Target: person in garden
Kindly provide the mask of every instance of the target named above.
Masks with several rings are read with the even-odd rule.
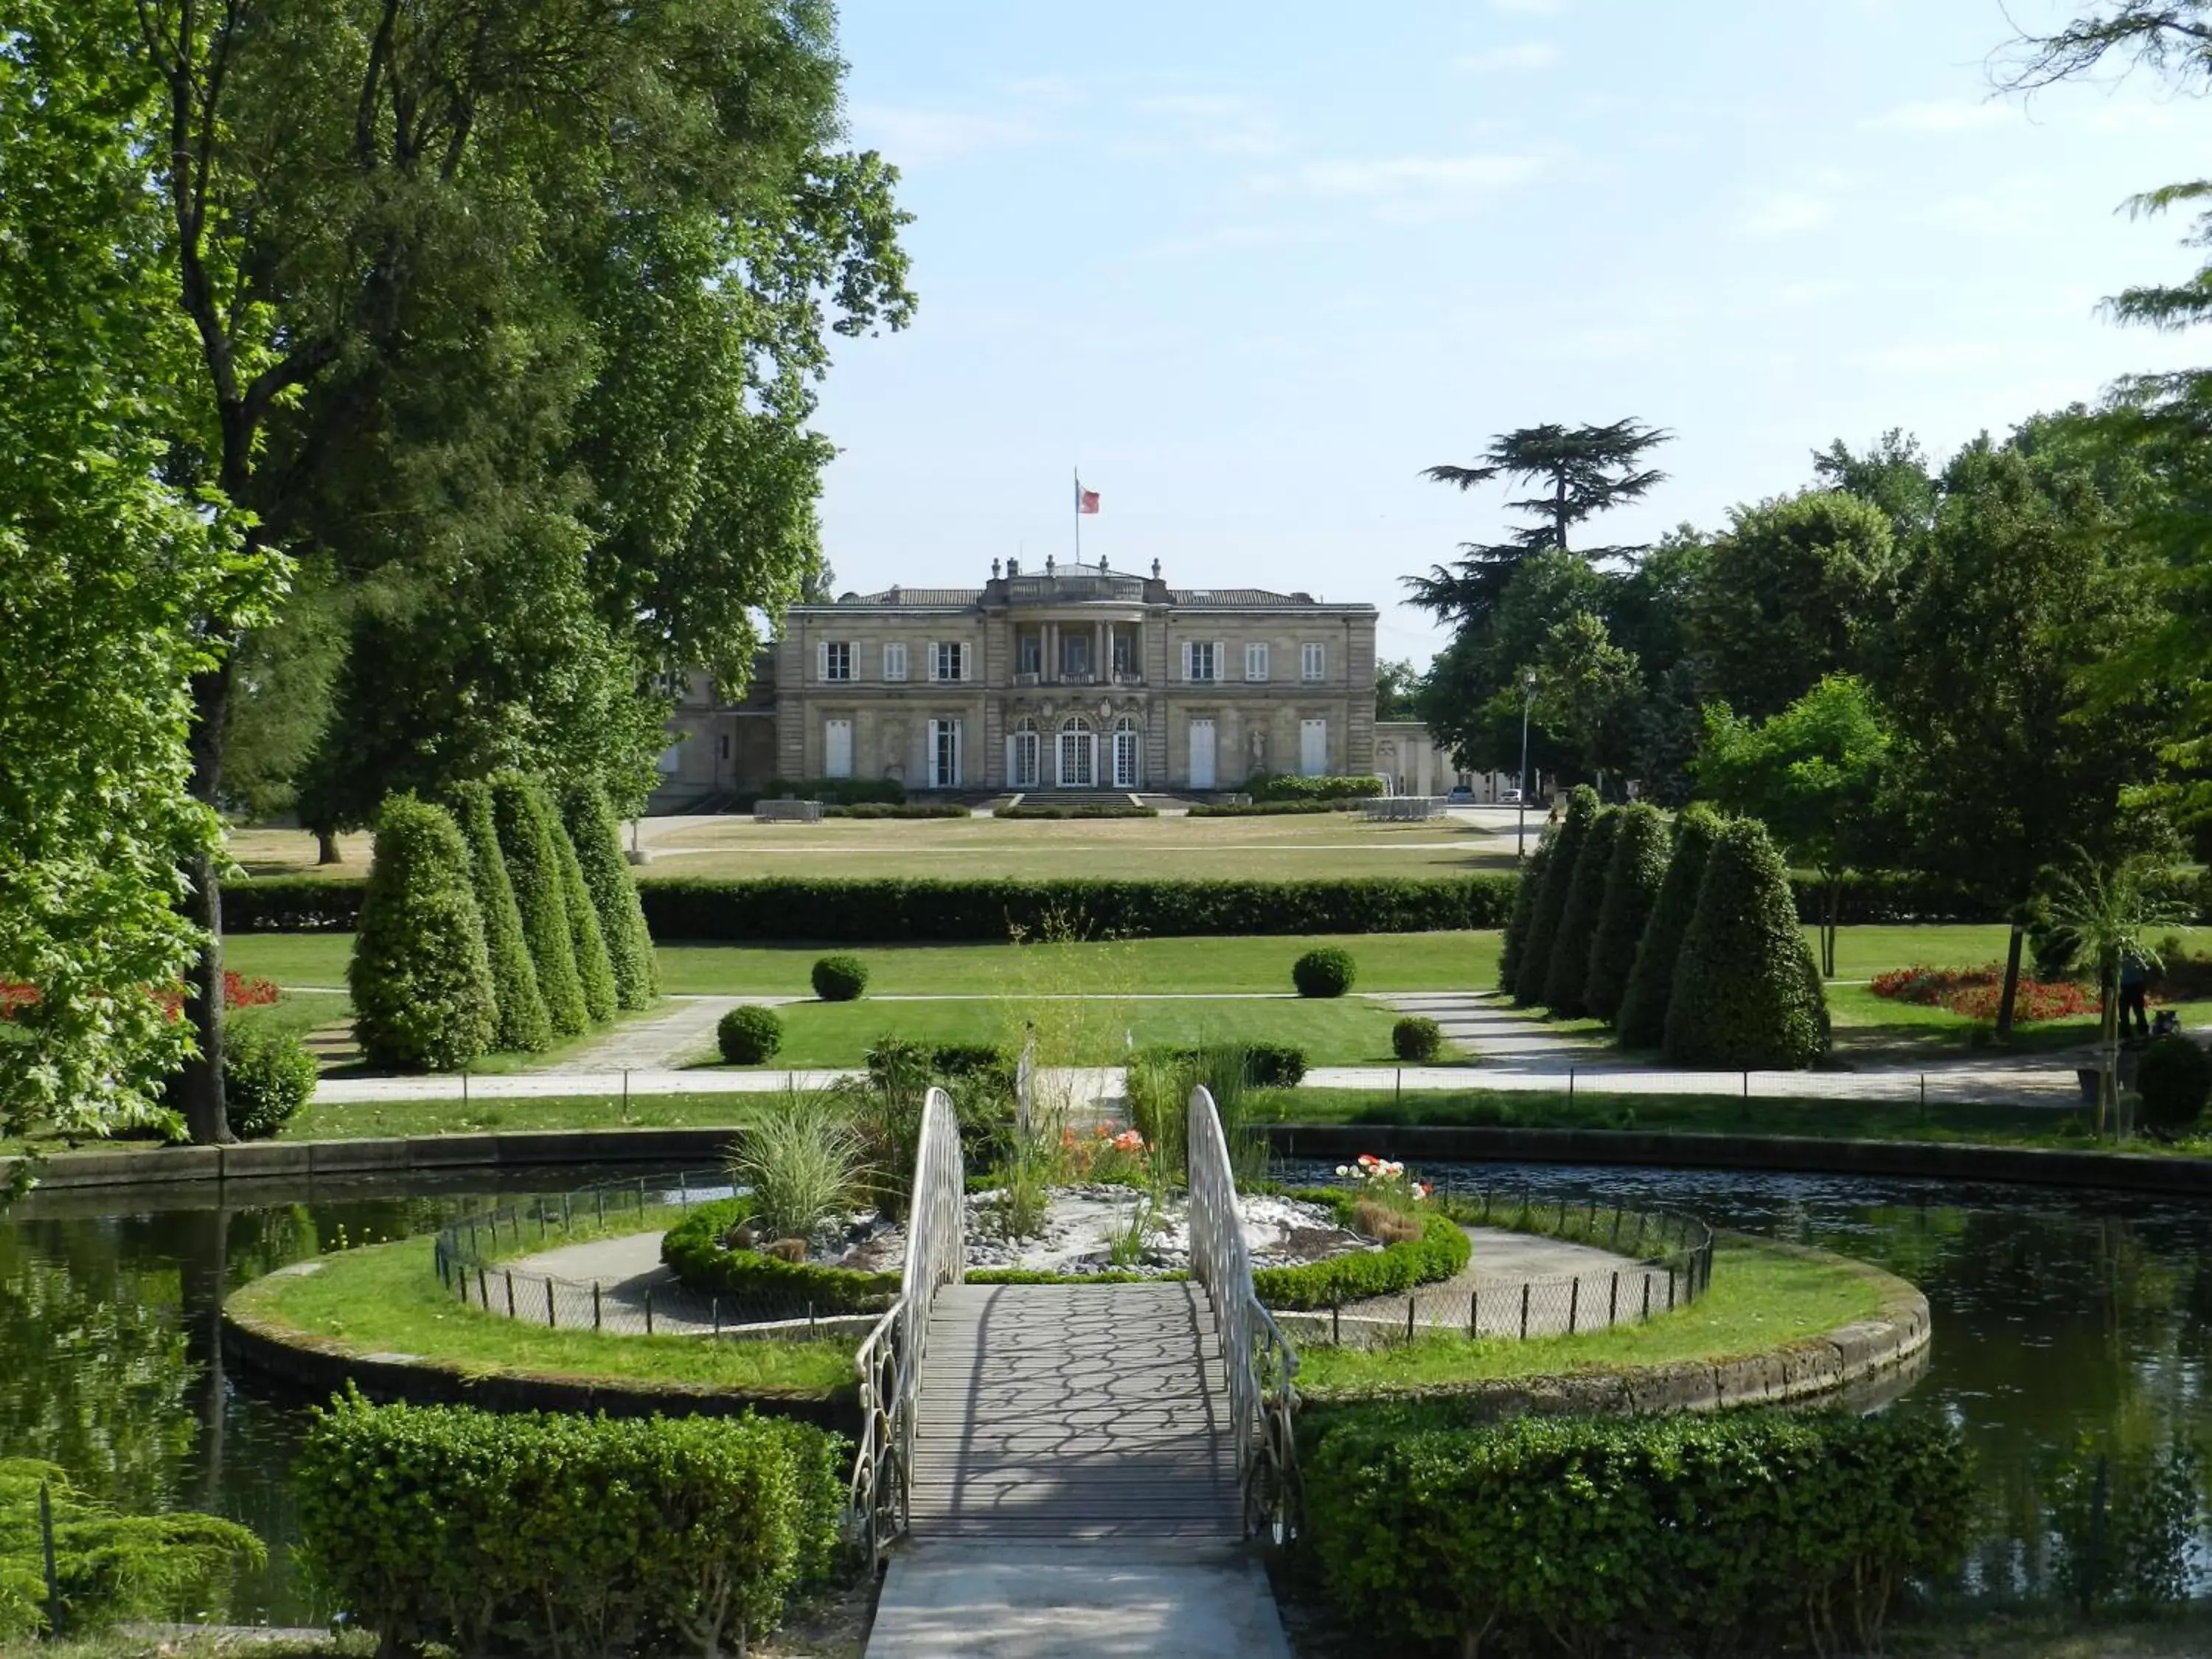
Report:
[[[2118,965],[2118,1034],[2125,1037],[2131,1015],[2134,1022],[2134,1035],[2138,1040],[2148,1039],[2151,1032],[2147,1011],[2147,988],[2149,974],[2148,963],[2133,951],[2123,951]]]

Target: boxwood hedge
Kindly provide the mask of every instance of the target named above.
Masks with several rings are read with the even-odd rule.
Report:
[[[1705,861],[1697,907],[1676,962],[1662,1051],[1671,1065],[1728,1068],[1800,1068],[1812,1065],[1828,1048],[1829,1024],[1821,981],[1791,907],[1785,870],[1762,822],[1739,818],[1724,825]]]
[[[725,1233],[751,1212],[751,1199],[741,1196],[695,1207],[663,1236],[661,1259],[681,1282],[701,1293],[729,1299],[734,1317],[755,1309],[766,1317],[802,1316],[810,1306],[817,1314],[878,1312],[898,1295],[902,1276],[897,1272],[864,1271],[787,1261],[756,1250],[725,1249],[720,1241]]]
[[[1595,790],[1584,784],[1571,791],[1559,828],[1553,834],[1543,877],[1516,963],[1513,994],[1517,1004],[1536,1004],[1544,1001],[1553,943],[1571,890],[1582,848],[1600,805]]]
[[[1293,1267],[1255,1268],[1253,1275],[1255,1291],[1264,1306],[1290,1310],[1319,1310],[1395,1293],[1454,1277],[1466,1267],[1472,1253],[1468,1236],[1442,1205],[1424,1213],[1420,1237],[1387,1245],[1380,1250],[1343,1255]],[[1343,1225],[1351,1225],[1358,1194],[1333,1188],[1296,1191],[1291,1196],[1329,1206]]]
[[[1583,1004],[1589,1015],[1612,1023],[1618,1017],[1645,926],[1664,878],[1669,859],[1669,830],[1664,816],[1650,803],[1638,802],[1626,808],[1618,825],[1595,933],[1591,945],[1583,988]]]
[[[1620,808],[1605,807],[1591,820],[1567,890],[1567,897],[1553,936],[1542,1000],[1558,1018],[1583,1018],[1589,966],[1620,818]]]

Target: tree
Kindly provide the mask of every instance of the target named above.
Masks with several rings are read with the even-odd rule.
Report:
[[[1520,762],[1524,675],[1534,667],[1553,626],[1580,611],[1604,614],[1608,580],[1573,554],[1546,550],[1525,559],[1508,580],[1498,604],[1482,621],[1462,625],[1424,678],[1416,694],[1416,712],[1440,741],[1450,743],[1459,763],[1475,770],[1516,770]],[[1531,766],[1537,772],[1557,771],[1579,759],[1564,742],[1540,726],[1531,732]]]
[[[165,215],[167,234],[145,250],[200,347],[183,405],[161,427],[173,473],[239,509],[248,556],[277,547],[320,557],[354,591],[433,592],[521,544],[538,554],[506,566],[526,574],[473,612],[492,620],[565,548],[563,637],[595,616],[607,650],[646,665],[692,660],[742,684],[761,610],[778,611],[817,560],[814,502],[830,445],[805,426],[831,335],[902,323],[909,307],[889,172],[874,155],[837,154],[839,65],[827,8],[799,0],[681,0],[617,8],[592,0],[348,0],[303,9],[254,0],[85,0],[70,46],[114,78],[138,77],[159,103],[158,136],[132,148],[138,194]],[[195,1137],[221,1139],[219,893],[213,854],[188,862],[193,916],[211,941],[191,974],[187,1005],[202,1049],[184,1088]],[[221,800],[239,623],[212,609],[198,619],[210,659],[193,678],[195,793]],[[88,97],[64,113],[98,120],[106,112]]]
[[[650,1007],[659,997],[659,984],[653,945],[629,863],[621,849],[618,825],[603,790],[589,781],[566,784],[558,793],[562,813],[597,914],[616,983],[619,1006],[632,1011]]]
[[[516,901],[538,988],[556,1037],[580,1036],[588,1029],[590,1019],[576,956],[576,938],[568,918],[561,859],[553,839],[553,815],[543,788],[537,781],[510,773],[490,781],[496,835]]]
[[[138,164],[161,131],[148,89],[118,64],[83,51],[88,25],[78,4],[24,0],[0,32],[0,982],[27,987],[32,999],[0,1020],[0,1134],[44,1124],[75,1136],[174,1121],[162,1100],[163,1078],[188,1056],[190,1035],[157,994],[176,984],[205,937],[179,913],[186,895],[178,860],[210,870],[220,840],[216,817],[191,796],[186,681],[216,659],[204,622],[249,625],[276,592],[279,564],[241,546],[241,524],[225,505],[166,477],[158,420],[193,343],[169,309],[150,257],[162,234],[159,206],[141,191]]]
[[[1550,854],[1522,948],[1514,988],[1516,1001],[1526,1005],[1543,1002],[1547,992],[1553,945],[1572,886],[1582,849],[1600,806],[1595,790],[1580,785],[1571,792],[1560,825],[1550,843]]]
[[[498,1026],[494,982],[482,924],[470,882],[469,855],[459,829],[448,813],[410,794],[387,800],[378,818],[373,864],[362,896],[360,927],[348,969],[356,1036],[369,1065],[405,1070],[452,1071],[465,1066],[487,1049]]]
[[[2097,1128],[2101,1134],[2111,1122],[2117,1098],[2118,981],[2122,958],[2133,955],[2154,972],[2162,963],[2148,936],[2151,929],[2177,919],[2154,893],[2154,863],[2140,857],[2123,859],[2110,866],[2079,852],[2069,867],[2055,872],[2049,883],[2051,919],[2074,936],[2080,953],[2097,969],[2100,991],[2100,1082]]]
[[[1706,751],[1695,768],[1699,786],[1726,810],[1758,817],[1793,858],[1814,868],[1822,879],[1821,971],[1835,975],[1835,939],[1843,879],[1849,868],[1867,866],[1883,838],[1877,807],[1894,743],[1887,719],[1865,684],[1850,676],[1831,675],[1780,713],[1760,723],[1739,720],[1722,703],[1709,708]]]
[[[1705,672],[1706,691],[1747,718],[1762,719],[1778,713],[1828,673],[1859,672],[1879,641],[1879,630],[1895,606],[1901,564],[1886,513],[1869,501],[1832,491],[1808,491],[1732,511],[1730,528],[1711,544],[1691,605],[1690,631]]]
[[[1416,719],[1415,701],[1420,677],[1410,659],[1386,659],[1377,664],[1375,718],[1378,720],[1404,720]]]
[[[1724,825],[1707,855],[1695,911],[1676,963],[1667,1015],[1664,1054],[1669,1064],[1732,1069],[1802,1068],[1812,1065],[1828,1048],[1828,1020],[1818,969],[1798,928],[1786,867],[1763,825],[1754,819],[1735,819]]]
[[[1583,998],[1587,1013],[1610,1024],[1617,1021],[1634,967],[1638,948],[1666,875],[1669,860],[1669,830],[1664,816],[1649,803],[1638,802],[1625,809],[1620,820],[1605,883],[1604,896],[1590,949]]]
[[[482,782],[471,782],[454,792],[454,811],[468,848],[471,885],[483,926],[495,992],[496,1026],[492,1046],[500,1051],[532,1053],[550,1048],[553,1036],[549,1013],[538,988],[520,912],[497,838],[490,789]]]
[[[586,881],[572,841],[556,812],[547,811],[546,818],[560,872],[562,908],[568,925],[587,1015],[594,1025],[611,1021],[619,1002],[613,969],[592,896]]]
[[[1500,990],[1511,994],[1517,988],[1520,965],[1540,901],[1551,853],[1551,839],[1547,835],[1525,860],[1518,874],[1514,906],[1501,946],[1498,985]]]
[[[1890,520],[1893,544],[1908,549],[1931,526],[1939,500],[1939,488],[1917,441],[1899,428],[1889,428],[1865,452],[1854,452],[1839,439],[1812,457],[1815,478],[1825,488],[1856,497],[1882,509]]]
[[[311,563],[295,564],[289,591],[277,616],[244,634],[236,650],[235,683],[225,738],[224,807],[254,822],[269,822],[295,811],[301,804],[299,784],[331,718],[332,686],[347,647],[343,591],[331,585],[327,570]],[[337,862],[335,838],[319,826],[320,862]]]
[[[1577,858],[1572,879],[1553,941],[1543,997],[1555,1018],[1580,1018],[1588,1012],[1585,994],[1589,961],[1604,896],[1620,815],[1618,808],[1601,809],[1591,822]]]
[[[1648,1049],[1662,1046],[1681,945],[1694,915],[1708,854],[1721,823],[1710,807],[1698,803],[1686,809],[1676,820],[1671,856],[1639,942],[1616,1023],[1616,1042],[1623,1048]]]
[[[1613,644],[1603,619],[1587,611],[1577,611],[1552,626],[1536,658],[1533,715],[1547,730],[1567,738],[1595,773],[1601,793],[1605,770],[1626,765],[1632,750],[1635,717],[1641,686],[1636,655]]]

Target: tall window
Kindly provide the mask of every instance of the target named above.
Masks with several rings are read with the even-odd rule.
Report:
[[[1112,672],[1117,678],[1133,678],[1136,672],[1136,641],[1132,635],[1116,629],[1111,635]]]
[[[1217,678],[1217,657],[1215,642],[1186,641],[1183,647],[1185,680],[1194,682],[1212,682]]]
[[[1249,682],[1264,682],[1269,679],[1269,647],[1266,642],[1251,642],[1245,646],[1244,678]]]
[[[1320,682],[1326,678],[1326,645],[1319,642],[1310,642],[1302,645],[1301,678],[1307,682]]]
[[[1036,720],[1025,715],[1017,722],[1010,738],[1009,787],[1025,789],[1037,787],[1040,783],[1040,737]]]
[[[887,682],[903,682],[908,678],[908,646],[903,642],[889,642],[883,646],[883,678]]]
[[[956,682],[966,679],[966,647],[963,642],[941,641],[933,644],[931,678],[942,682]]]
[[[958,787],[961,776],[961,721],[951,719],[934,719],[928,722],[930,787],[943,789]]]
[[[1017,672],[1035,675],[1042,672],[1042,640],[1039,631],[1023,631],[1018,636],[1017,645]]]
[[[1072,631],[1062,635],[1060,641],[1060,672],[1063,678],[1079,680],[1089,678],[1091,670],[1090,659],[1091,641],[1089,635],[1078,631]]]
[[[834,641],[822,642],[820,656],[820,678],[824,681],[848,681],[852,678],[853,647],[850,641]]]
[[[1094,738],[1089,721],[1079,715],[1067,719],[1059,732],[1056,782],[1061,787],[1091,787],[1096,783]]]
[[[1112,750],[1113,785],[1118,788],[1133,790],[1139,787],[1139,738],[1135,721],[1132,717],[1123,716],[1117,720],[1114,728]]]

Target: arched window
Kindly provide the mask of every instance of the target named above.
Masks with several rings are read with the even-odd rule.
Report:
[[[1065,788],[1091,787],[1096,784],[1096,738],[1089,721],[1079,714],[1067,719],[1059,729],[1057,752],[1057,786]]]
[[[1032,717],[1024,716],[1017,721],[1009,740],[1009,787],[1018,789],[1037,787],[1041,781],[1040,761],[1040,738],[1036,722]]]
[[[1113,784],[1115,788],[1133,790],[1140,787],[1140,743],[1137,723],[1133,718],[1125,715],[1116,720],[1113,731],[1112,754]]]

